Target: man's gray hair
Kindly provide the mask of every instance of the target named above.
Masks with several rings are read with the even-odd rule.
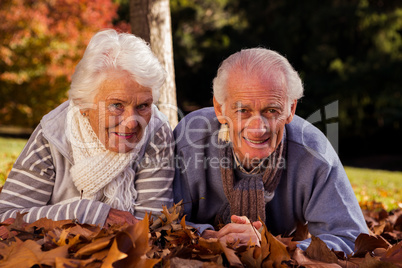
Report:
[[[244,49],[230,56],[222,62],[217,72],[217,76],[213,80],[213,94],[218,103],[222,105],[226,98],[226,88],[231,71],[238,71],[242,75],[247,76],[256,75],[259,77],[264,77],[270,79],[280,79],[285,81],[279,81],[285,84],[287,91],[288,100],[290,105],[292,101],[300,99],[303,95],[303,87],[302,82],[298,74],[285,57],[274,51],[262,48],[253,48],[249,49]],[[282,73],[282,77],[278,77],[278,73]]]
[[[156,57],[152,52],[148,44],[142,39],[127,33],[119,33],[112,29],[109,29],[100,31],[94,35],[90,41],[80,62],[76,66],[69,92],[69,98],[77,105],[92,102],[100,87],[102,82],[107,78],[110,71],[124,71],[128,72],[132,79],[141,85],[145,87],[151,88],[154,102],[158,101],[160,94],[160,89],[166,78],[166,72]]]

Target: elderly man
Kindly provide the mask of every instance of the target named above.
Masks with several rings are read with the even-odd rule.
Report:
[[[308,122],[295,115],[297,100],[302,97],[303,89],[301,80],[296,72],[285,58],[272,50],[258,48],[241,50],[223,61],[213,82],[214,98],[214,107],[201,109],[188,115],[179,123],[174,132],[177,144],[176,151],[178,161],[174,184],[175,203],[183,199],[186,219],[197,227],[204,237],[215,237],[227,240],[240,239],[243,244],[251,239],[258,244],[259,234],[253,229],[261,226],[259,219],[264,221],[269,231],[275,235],[292,235],[298,225],[307,225],[310,233],[320,238],[331,248],[348,254],[353,251],[355,238],[360,234],[368,232],[363,216],[342,165],[336,153],[322,133]],[[306,249],[311,240],[300,241],[299,248]],[[250,221],[254,224],[245,224]]]

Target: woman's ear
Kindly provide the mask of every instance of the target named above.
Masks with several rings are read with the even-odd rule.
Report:
[[[218,103],[218,102],[214,96],[213,98],[213,102],[215,113],[219,122],[222,124],[226,124],[227,122],[226,118],[223,113],[222,109],[222,105]]]
[[[80,109],[81,116],[82,114],[85,118],[86,117],[89,115],[88,109]]]

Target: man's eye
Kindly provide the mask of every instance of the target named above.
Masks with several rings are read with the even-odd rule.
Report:
[[[264,112],[270,115],[277,114],[278,112],[278,110],[274,109],[268,109]]]
[[[248,111],[245,109],[238,109],[237,112],[240,113],[245,113]]]

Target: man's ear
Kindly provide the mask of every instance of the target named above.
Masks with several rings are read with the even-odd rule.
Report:
[[[213,98],[213,102],[215,113],[219,122],[222,124],[223,124],[227,123],[227,119],[226,121],[224,114],[223,116],[222,105],[218,103],[218,102],[215,98],[214,96]]]
[[[295,114],[297,104],[297,100],[294,100],[291,105],[291,109],[290,114],[286,120],[286,124],[292,123],[290,122],[292,121]]]

